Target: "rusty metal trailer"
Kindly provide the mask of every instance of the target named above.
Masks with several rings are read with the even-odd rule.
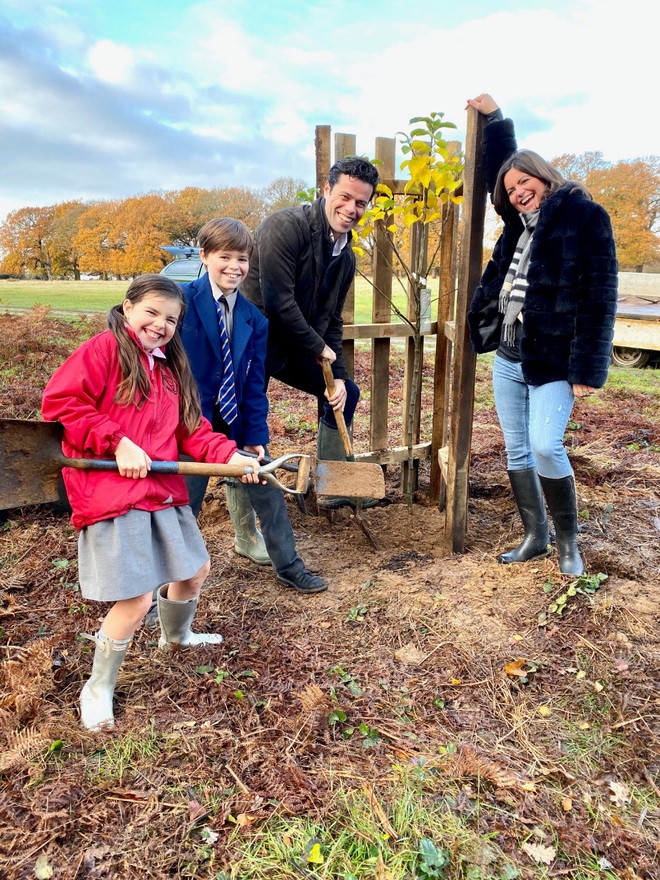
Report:
[[[617,366],[643,368],[653,359],[660,357],[660,274],[619,273],[619,298],[613,344],[612,362]]]

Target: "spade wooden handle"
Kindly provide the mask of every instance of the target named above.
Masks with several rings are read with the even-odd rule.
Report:
[[[335,418],[345,452],[347,461],[354,461],[351,442],[345,421],[343,411],[339,410],[333,410]],[[335,384],[330,361],[326,358],[322,358],[321,363],[325,382],[329,395],[333,395],[335,391]]]

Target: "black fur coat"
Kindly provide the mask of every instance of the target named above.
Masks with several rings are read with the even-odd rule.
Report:
[[[542,203],[532,243],[520,347],[523,377],[531,386],[562,380],[598,388],[605,384],[610,362],[617,298],[618,268],[610,220],[607,212],[573,184],[567,183]],[[517,214],[512,211],[504,217],[504,230],[495,247],[493,255],[473,296],[468,314],[470,337],[474,350],[479,353],[495,350],[499,346],[502,316],[498,312],[499,294],[523,226]],[[512,120],[490,122],[484,130],[484,156],[491,194],[500,165],[517,148]]]

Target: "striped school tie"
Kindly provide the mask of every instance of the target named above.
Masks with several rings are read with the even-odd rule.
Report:
[[[218,318],[220,336],[223,372],[222,381],[218,397],[218,404],[219,412],[224,421],[229,425],[237,418],[237,403],[236,398],[233,366],[229,339],[225,322],[223,305],[224,297],[215,301]]]

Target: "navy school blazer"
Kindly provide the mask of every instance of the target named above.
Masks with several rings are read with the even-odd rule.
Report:
[[[268,402],[265,390],[265,363],[268,333],[268,321],[256,306],[249,302],[239,291],[233,313],[231,346],[238,411],[238,416],[231,426],[230,436],[240,448],[249,445],[267,445],[269,438],[267,422]],[[198,279],[181,285],[187,299],[187,308],[180,331],[183,344],[188,356],[199,391],[204,416],[211,421],[222,380],[222,363],[217,312],[209,278],[206,273]]]

